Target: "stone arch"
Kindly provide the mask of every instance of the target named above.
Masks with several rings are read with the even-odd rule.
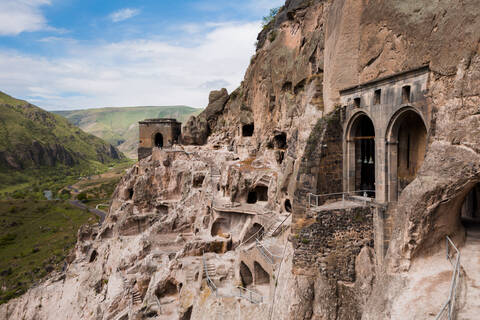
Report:
[[[253,284],[253,278],[252,273],[247,265],[242,261],[240,263],[240,269],[239,269],[242,286],[245,288]]]
[[[389,201],[396,201],[400,192],[409,184],[412,182],[423,162],[426,153],[427,137],[427,127],[421,113],[413,107],[407,106],[396,112],[391,118],[388,125],[386,133],[387,169],[387,192]]]
[[[347,183],[347,191],[369,190],[368,195],[374,198],[376,187],[376,133],[374,124],[371,117],[365,112],[361,111],[354,114],[350,119],[344,134],[344,140],[346,145],[346,149],[344,155],[346,157]]]
[[[163,148],[164,144],[164,140],[163,136],[160,132],[156,132],[153,139],[154,143],[154,147],[161,148]]]
[[[254,263],[255,285],[269,284],[270,282],[270,276],[260,264],[256,261]]]

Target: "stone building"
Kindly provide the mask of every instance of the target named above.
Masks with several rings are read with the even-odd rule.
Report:
[[[175,144],[179,143],[179,139],[181,134],[181,123],[175,119],[165,118],[161,118],[157,119],[148,119],[139,122],[139,136],[138,159],[141,160],[151,155],[153,148],[170,148]]]
[[[426,101],[429,71],[427,67],[417,69],[374,80],[354,87],[339,91],[343,108],[343,126],[344,130],[343,147],[343,188],[345,192],[365,190],[371,197],[375,196],[377,202],[382,203],[396,201],[400,192],[413,180],[424,159],[431,115],[431,111]]]

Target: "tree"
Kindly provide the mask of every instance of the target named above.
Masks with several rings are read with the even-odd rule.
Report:
[[[269,15],[263,17],[263,20],[262,25],[264,28],[273,21],[274,21],[275,17],[278,13],[281,7],[276,7],[278,8],[274,8],[270,9],[270,11]]]

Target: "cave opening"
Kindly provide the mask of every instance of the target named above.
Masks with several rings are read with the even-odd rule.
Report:
[[[286,149],[287,145],[287,137],[286,133],[282,132],[274,136],[274,147],[278,149]]]
[[[268,201],[268,187],[264,186],[256,186],[254,189],[249,191],[247,197],[247,203],[252,204],[254,204],[260,201],[263,202]]]
[[[285,210],[290,213],[292,212],[292,208],[291,201],[288,199],[286,199],[284,203]]]
[[[259,241],[262,237],[264,232],[264,228],[261,224],[255,223],[254,222],[253,226],[248,229],[243,238],[243,242],[247,243],[246,244],[252,243],[256,240],[254,239],[259,239]]]
[[[246,264],[242,261],[240,264],[240,275],[242,286],[245,288],[253,284],[253,278],[252,273]]]
[[[134,190],[133,188],[129,188],[128,191],[128,199],[132,200],[131,199],[133,198],[134,194]]]
[[[465,228],[470,229],[475,229],[479,232],[480,230],[480,183],[477,183],[469,192],[466,196],[462,204],[460,211],[461,221]],[[480,231],[479,235],[480,236]]]
[[[255,285],[269,284],[270,282],[270,277],[269,275],[257,261],[254,262],[254,263]]]
[[[251,124],[246,124],[242,126],[242,136],[245,137],[249,137],[253,136],[254,130],[254,123],[249,123]]]
[[[93,250],[90,256],[89,263],[91,263],[95,261],[98,255],[98,252],[95,250]]]

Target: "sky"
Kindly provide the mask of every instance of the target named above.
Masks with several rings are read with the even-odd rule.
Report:
[[[230,93],[240,84],[255,48],[256,37],[261,28],[262,17],[268,15],[270,9],[284,4],[285,0],[149,0],[137,1],[115,0],[0,0],[0,90],[17,98],[23,99],[47,110],[67,110],[100,107],[109,107],[163,105],[186,105],[194,107],[205,107],[208,103],[208,92],[225,87]]]

